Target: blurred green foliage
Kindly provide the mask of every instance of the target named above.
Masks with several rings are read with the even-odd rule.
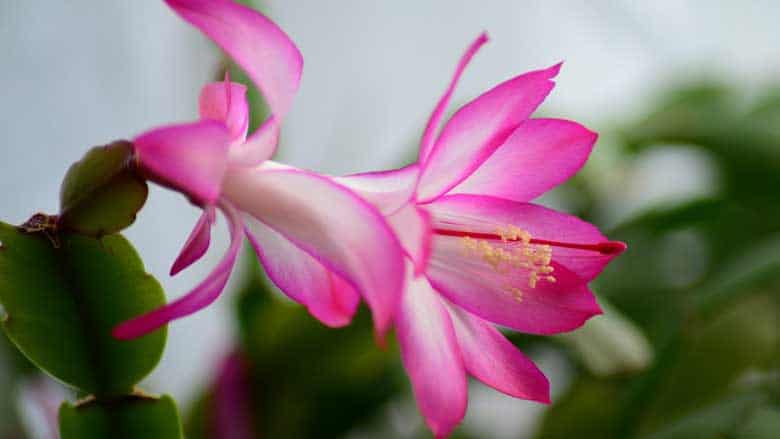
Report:
[[[546,414],[539,438],[569,437],[573,434],[595,437],[709,438],[738,437],[775,438],[780,431],[769,428],[778,423],[780,347],[780,140],[780,102],[774,93],[750,106],[739,94],[723,86],[701,85],[672,91],[646,119],[622,128],[621,151],[627,161],[656,147],[680,144],[699,149],[713,158],[721,180],[720,193],[714,198],[692,200],[673,206],[649,209],[613,230],[609,237],[629,242],[629,249],[595,282],[594,289],[643,329],[656,353],[654,363],[645,371],[632,377],[597,378],[582,368],[569,392]]]
[[[399,373],[398,356],[392,343],[384,350],[375,346],[369,313],[363,309],[349,327],[336,329],[326,327],[314,319],[302,308],[281,297],[259,275],[259,267],[253,258],[246,258],[252,262],[252,270],[256,275],[249,278],[240,293],[237,305],[238,320],[241,331],[241,350],[249,366],[247,385],[250,389],[253,418],[251,428],[261,437],[331,438],[340,437],[376,414],[401,389],[402,377]],[[203,418],[191,420],[189,438],[211,437],[204,433],[212,430],[208,416],[209,408],[220,402],[211,395],[199,405]]]

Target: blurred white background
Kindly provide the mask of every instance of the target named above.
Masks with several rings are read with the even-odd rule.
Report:
[[[484,29],[493,39],[478,55],[462,80],[455,102],[461,102],[513,75],[566,60],[557,86],[543,109],[545,114],[578,120],[598,131],[637,113],[659,87],[697,75],[711,76],[752,87],[769,79],[770,73],[779,71],[780,59],[773,56],[780,45],[780,3],[772,1],[596,1],[368,1],[266,0],[266,11],[297,43],[306,58],[302,88],[284,128],[279,160],[329,173],[347,173],[394,166],[409,156],[428,114],[448,80],[462,50]],[[59,183],[68,166],[92,146],[132,136],[154,125],[195,118],[199,87],[217,72],[220,55],[201,34],[174,16],[161,1],[93,1],[3,0],[0,4],[0,81],[3,99],[0,108],[0,220],[19,224],[36,211],[56,212]],[[173,324],[163,362],[148,380],[149,388],[174,395],[184,407],[211,371],[219,354],[228,348],[233,330],[228,320],[230,299],[224,297],[206,311]],[[177,195],[155,187],[145,209],[127,234],[171,298],[182,294],[212,265],[226,245],[224,229],[215,231],[217,245],[205,260],[173,280],[166,273],[196,218],[197,210]],[[687,185],[646,169],[642,166],[627,190],[632,197],[683,190]],[[654,156],[651,168],[658,170],[677,162],[675,157],[660,160]],[[696,177],[707,172],[693,172],[688,185],[703,184]]]

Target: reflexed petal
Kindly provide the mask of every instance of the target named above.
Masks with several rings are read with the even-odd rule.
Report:
[[[140,165],[149,178],[186,194],[200,204],[213,204],[219,196],[221,182],[227,166],[227,157],[230,140],[229,132],[223,123],[210,120],[191,123],[172,125],[154,129],[135,138],[133,142]]]
[[[464,417],[467,403],[467,382],[463,362],[450,317],[440,298],[423,277],[408,280],[396,323],[396,329],[403,364],[410,378],[419,408],[437,438],[447,436]]]
[[[396,211],[411,199],[414,193],[419,167],[416,163],[397,170],[363,173],[334,178],[336,182],[348,187],[380,210],[383,214],[388,215]]]
[[[283,117],[287,112],[299,85],[303,62],[300,52],[287,35],[273,22],[257,11],[231,0],[166,0],[166,3],[184,19],[199,29],[230,55],[236,63],[242,67],[256,85],[260,88],[272,111],[278,117]]]
[[[231,242],[230,246],[220,262],[203,281],[187,294],[171,303],[148,313],[119,324],[113,331],[113,337],[120,339],[132,339],[148,333],[166,324],[171,321],[194,313],[207,306],[217,299],[227,282],[233,267],[242,242],[243,233],[241,221],[235,209],[228,202],[221,202],[220,207],[229,223]]]
[[[453,229],[484,233],[494,233],[500,228],[512,225],[529,232],[532,238],[570,243],[599,245],[604,247],[604,252],[572,248],[552,247],[552,260],[566,267],[584,282],[594,279],[612,259],[625,250],[625,244],[609,240],[594,226],[576,217],[534,204],[516,202],[492,197],[463,194],[459,195],[445,196],[433,203],[426,205],[436,229]]]
[[[270,279],[289,297],[307,307],[313,316],[328,326],[337,327],[349,324],[358,306],[360,297],[348,283],[327,269],[313,257],[272,229],[254,218],[245,218],[247,233],[254,248]]]
[[[488,385],[511,396],[546,403],[550,403],[549,382],[539,368],[490,324],[456,306],[444,302],[450,314],[466,368],[469,373]]]
[[[431,222],[430,215],[423,209],[417,207],[416,203],[409,203],[386,218],[388,222],[395,232],[401,243],[404,250],[414,264],[415,274],[419,274],[423,272],[427,263],[430,254],[431,242]]]
[[[388,329],[398,303],[403,280],[403,254],[398,240],[377,210],[350,191],[327,178],[301,170],[271,170],[240,168],[230,168],[224,181],[223,194],[241,209],[276,231],[355,287],[366,300],[373,313],[377,331],[381,335]]]
[[[169,272],[172,277],[198,260],[204,255],[208,248],[210,243],[210,231],[216,219],[216,214],[213,206],[206,206],[196,225],[193,229],[184,246]]]
[[[528,201],[544,193],[573,176],[585,163],[597,138],[597,134],[574,122],[554,119],[529,119],[522,123],[498,149],[472,174],[450,191],[448,195],[462,193],[487,195],[519,201]]]
[[[222,81],[207,84],[202,88],[199,103],[200,118],[226,122],[232,140],[241,140],[245,138],[249,122],[249,109],[246,94],[247,88],[242,84]]]
[[[419,162],[424,163],[436,140],[440,124],[455,88],[463,72],[470,61],[476,53],[488,40],[487,34],[483,32],[468,48],[461,58],[457,66],[450,83],[445,92],[440,99],[431,115],[427,124],[421,141],[419,155]]]
[[[530,116],[541,103],[554,86],[552,79],[560,70],[560,64],[549,68],[524,74],[502,83],[460,108],[447,123],[435,144],[423,167],[418,185],[418,200],[429,201],[446,192],[467,177],[487,159],[506,139],[519,124]]]
[[[273,155],[277,146],[280,132],[280,127],[278,119],[273,115],[268,119],[242,143],[233,145],[230,149],[229,158],[230,165],[249,166],[255,166],[259,165],[264,161],[270,159]]]
[[[169,6],[190,23],[199,29],[230,55],[260,89],[271,110],[271,117],[241,146],[231,149],[231,163],[247,165],[256,165],[272,156],[277,144],[280,124],[286,114],[299,87],[303,64],[303,59],[298,49],[286,34],[274,23],[256,10],[230,0],[166,0]]]

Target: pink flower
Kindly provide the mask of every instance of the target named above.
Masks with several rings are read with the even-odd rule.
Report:
[[[407,283],[395,322],[403,362],[409,374],[420,410],[437,438],[447,436],[464,417],[467,403],[467,373],[510,396],[549,403],[549,384],[542,372],[492,325],[499,325],[530,334],[552,334],[573,330],[602,311],[587,285],[626,245],[606,239],[594,226],[574,217],[528,202],[571,177],[583,166],[598,136],[577,123],[556,119],[529,119],[553,87],[560,65],[520,75],[496,86],[459,109],[439,131],[442,118],[456,84],[468,62],[488,38],[483,34],[470,46],[457,67],[451,83],[433,111],[422,138],[418,162],[399,170],[354,175],[335,179],[374,203],[386,216],[403,245],[407,262]]]
[[[349,323],[362,294],[373,311],[377,331],[381,334],[389,327],[403,281],[403,259],[401,247],[385,220],[375,208],[331,179],[309,172],[272,163],[268,160],[276,148],[280,125],[298,88],[302,69],[302,57],[295,45],[281,29],[257,11],[229,0],[166,0],[167,4],[179,15],[207,35],[239,64],[264,94],[272,114],[255,132],[247,136],[249,118],[245,86],[227,81],[205,85],[200,96],[200,121],[156,128],[135,138],[134,143],[139,167],[153,180],[183,193],[195,204],[203,208],[203,213],[171,270],[171,274],[176,274],[200,258],[208,248],[217,208],[223,212],[230,226],[231,245],[221,261],[206,278],[190,292],[170,304],[121,324],[114,329],[114,337],[125,339],[143,335],[174,319],[193,313],[212,303],[226,286],[245,232],[249,237],[269,273],[280,288],[293,298],[305,304],[316,317],[333,327]]]

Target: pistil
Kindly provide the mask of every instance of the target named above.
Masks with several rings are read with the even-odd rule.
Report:
[[[626,248],[624,243],[612,241],[607,241],[596,243],[582,243],[558,241],[535,238],[527,231],[513,225],[497,228],[495,233],[469,232],[447,229],[434,229],[435,233],[441,236],[449,236],[459,238],[465,255],[479,259],[491,267],[493,271],[502,275],[506,275],[515,270],[520,270],[527,275],[527,287],[535,289],[540,281],[553,283],[557,281],[552,263],[554,248],[569,248],[595,252],[606,255],[618,254]],[[523,301],[524,292],[513,280],[502,288],[518,301]]]
[[[527,243],[541,245],[547,245],[554,247],[577,249],[596,252],[601,254],[608,255],[618,254],[624,251],[626,247],[624,243],[617,241],[606,241],[590,244],[559,241],[534,238],[529,236]],[[493,241],[522,241],[522,236],[512,239],[507,239],[507,235],[500,231],[496,233],[467,232],[457,230],[441,229],[435,229],[434,233],[442,236],[465,237],[473,239],[477,239]]]

